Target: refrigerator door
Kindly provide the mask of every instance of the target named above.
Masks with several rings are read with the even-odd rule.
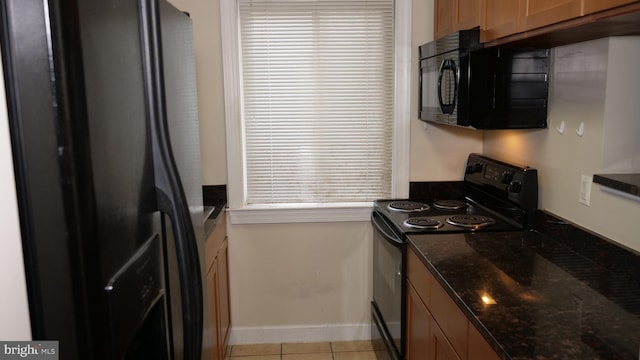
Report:
[[[199,359],[202,334],[202,281],[196,233],[169,142],[160,40],[158,3],[154,1],[87,0],[79,2],[28,0],[7,0],[0,3],[2,50],[26,265],[33,339],[60,340],[64,359],[111,359],[148,357],[159,358],[171,357],[173,340],[171,319],[174,312],[182,320],[184,349],[175,353],[176,358]],[[166,276],[178,272],[180,283],[170,290]],[[168,291],[181,294],[180,307],[171,303]],[[166,229],[174,229],[174,245],[166,242]],[[173,226],[162,228],[167,214]],[[165,261],[173,256],[175,265]]]
[[[203,226],[203,207],[198,112],[196,82],[196,68],[194,50],[192,22],[188,15],[178,10],[166,1],[160,0],[159,7],[163,69],[162,73],[163,77],[166,103],[166,118],[171,149],[182,185],[191,218],[200,265],[200,275],[204,285],[206,278],[204,243],[205,237]],[[178,344],[181,337],[177,328],[181,321],[180,312],[173,311],[181,306],[180,293],[172,290],[178,289],[179,280],[175,273],[169,272],[168,277],[172,308],[172,316],[174,344]],[[210,344],[202,343],[203,358],[209,358]],[[167,231],[167,242],[168,246],[175,241],[172,231]],[[177,260],[170,256],[167,260],[169,264],[177,264]],[[203,333],[207,331],[207,323],[203,322]],[[208,307],[203,306],[203,313],[207,313]],[[204,319],[209,318],[204,314]],[[175,350],[180,350],[176,345]],[[168,255],[174,254],[168,251]]]
[[[171,319],[173,331],[172,341],[176,358],[181,358],[183,353],[186,358],[199,358],[201,354],[204,322],[203,282],[206,277],[204,270],[204,243],[202,193],[200,174],[200,157],[195,66],[191,21],[187,15],[179,11],[165,1],[142,0],[143,22],[143,38],[148,44],[144,47],[151,50],[145,57],[145,70],[149,81],[147,91],[151,117],[151,133],[159,207],[168,217],[166,224],[166,248],[176,248],[175,252],[167,251],[168,269],[177,268],[180,272],[168,271]]]

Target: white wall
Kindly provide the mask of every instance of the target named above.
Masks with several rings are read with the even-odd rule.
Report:
[[[22,248],[12,158],[3,73],[0,61],[0,205],[0,232],[2,236],[2,251],[0,251],[0,284],[2,284],[2,296],[0,296],[0,340],[6,341],[19,340],[31,340],[30,322]]]
[[[593,184],[590,207],[579,203],[581,176],[610,172],[631,172],[640,173],[640,140],[640,72],[637,68],[637,60],[640,56],[640,37],[602,39],[556,48],[549,107],[550,129],[531,131],[486,131],[484,138],[484,153],[507,160],[529,165],[538,169],[540,197],[539,207],[626,246],[640,251],[640,237],[635,225],[640,217],[640,197],[635,200],[605,192],[599,184]],[[581,138],[575,131],[584,122],[584,134]],[[565,121],[565,131],[562,135],[557,129]]]

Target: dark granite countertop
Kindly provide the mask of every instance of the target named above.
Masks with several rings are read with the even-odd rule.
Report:
[[[593,181],[600,184],[616,190],[620,191],[636,196],[640,196],[640,174],[597,174],[593,176]]]
[[[205,185],[203,188],[204,220],[205,240],[209,235],[219,220],[219,216],[226,206],[227,200],[226,189],[226,185]]]
[[[640,337],[640,255],[564,222],[547,213],[540,212],[537,230],[518,232],[487,232],[460,234],[409,235],[409,246],[417,251],[426,266],[501,357],[507,359],[639,359]],[[485,294],[491,295],[497,304],[485,305],[480,298]]]

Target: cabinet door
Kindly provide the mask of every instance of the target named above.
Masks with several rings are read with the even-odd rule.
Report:
[[[446,335],[449,342],[458,354],[466,354],[468,345],[468,320],[454,301],[439,283],[435,279],[432,281],[431,296],[431,301],[429,309],[434,320]]]
[[[524,31],[530,30],[552,24],[579,17],[582,15],[582,0],[523,0],[520,19],[520,23]]]
[[[435,17],[434,22],[435,23],[434,30],[434,39],[437,39],[441,37],[450,34],[456,30],[455,23],[456,1],[452,0],[435,0],[434,17]]]
[[[606,10],[620,6],[630,4],[639,1],[637,0],[583,0],[583,4],[584,14],[589,14],[594,13],[600,11]]]
[[[413,287],[409,284],[407,288],[407,343],[406,356],[407,360],[428,360],[433,358],[433,354],[431,351],[434,347],[430,344],[431,338],[430,330],[431,322],[431,317],[426,307],[422,302]]]
[[[432,321],[431,327],[432,337],[432,343],[433,347],[432,352],[433,356],[432,359],[437,360],[462,360],[455,351],[436,322]]]
[[[229,338],[231,319],[230,307],[229,290],[228,259],[228,240],[226,237],[219,251],[217,260],[218,276],[218,292],[217,296],[218,304],[219,325],[220,337],[220,353],[224,358],[226,351]]]
[[[468,360],[500,360],[500,356],[493,350],[489,344],[473,325],[469,325],[468,350]]]
[[[211,356],[211,360],[216,360],[220,359],[220,354],[219,337],[220,339],[219,327],[218,302],[217,298],[218,278],[217,263],[215,259],[207,274],[206,288],[208,303],[208,317],[209,325],[207,328],[209,334],[205,334],[207,342],[210,342]]]
[[[519,32],[519,26],[518,21],[520,13],[520,7],[522,0],[482,0],[480,5],[481,7],[481,29],[480,38],[481,42],[491,41],[499,38],[514,34]]]
[[[461,30],[470,29],[475,27],[480,26],[480,0],[458,0],[456,9],[456,17],[455,22],[457,29]]]
[[[460,30],[470,29],[475,27],[480,26],[480,0],[435,0],[435,17],[434,38],[436,39],[454,32]]]

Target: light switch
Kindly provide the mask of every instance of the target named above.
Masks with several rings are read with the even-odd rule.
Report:
[[[590,201],[592,181],[592,176],[586,175],[582,175],[581,177],[580,190],[580,195],[579,202],[587,206],[590,206]]]

